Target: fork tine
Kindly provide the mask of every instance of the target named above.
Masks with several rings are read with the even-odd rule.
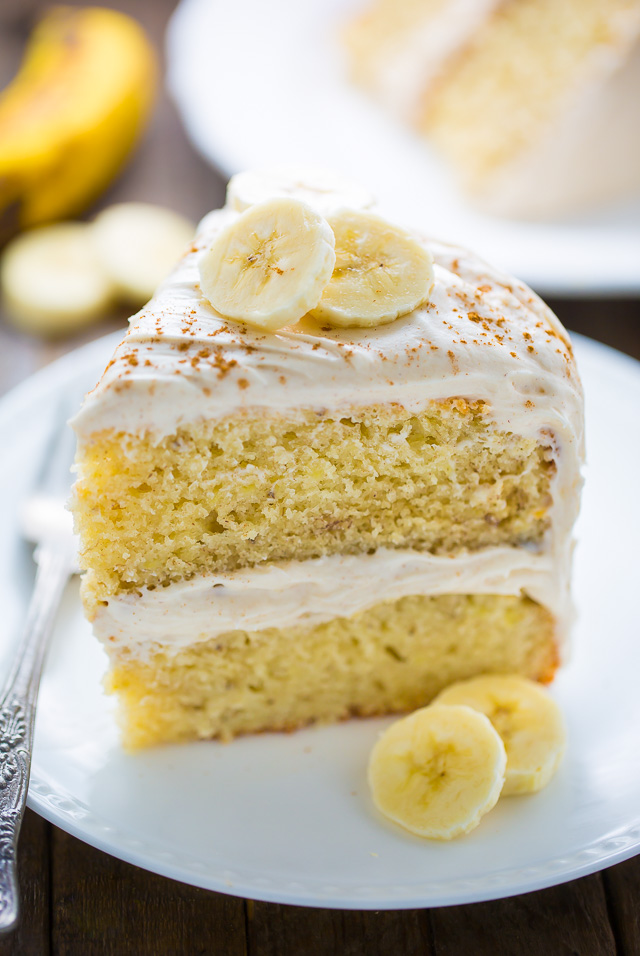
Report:
[[[15,926],[18,916],[18,886],[16,874],[16,854],[18,837],[27,795],[34,727],[36,701],[43,660],[60,598],[65,585],[75,568],[75,543],[70,525],[66,528],[53,522],[50,529],[44,528],[42,518],[35,518],[30,533],[23,513],[23,529],[37,545],[34,555],[37,566],[35,583],[24,632],[15,654],[7,680],[0,689],[0,839],[3,848],[0,854],[0,934],[7,932]],[[67,422],[69,401],[59,403],[58,416],[51,431],[44,454],[37,485],[25,503],[23,511],[28,512],[30,505],[47,499],[62,512],[71,482],[70,470],[75,439]]]

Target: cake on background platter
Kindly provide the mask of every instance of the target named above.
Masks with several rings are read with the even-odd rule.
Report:
[[[311,722],[405,711],[424,705],[452,682],[483,673],[516,673],[548,683],[559,665],[572,618],[570,587],[572,529],[579,505],[583,448],[582,392],[567,333],[534,292],[462,249],[401,231],[370,210],[373,200],[360,186],[319,170],[279,170],[243,174],[231,180],[226,207],[205,216],[193,244],[147,306],[136,315],[108,367],[73,422],[79,440],[73,509],[80,537],[85,609],[110,657],[109,686],[119,697],[124,744],[133,748],[157,742],[296,728]],[[294,310],[276,322],[273,304],[257,318],[234,319],[223,302],[224,267],[241,276],[264,265],[269,275],[249,284],[251,303],[271,303],[269,290],[315,270]],[[363,308],[353,296],[354,282],[369,300]]]
[[[376,0],[371,0],[343,33],[352,77],[397,116],[427,138],[450,167],[467,197],[487,212],[523,218],[551,218],[637,194],[640,190],[640,128],[637,103],[640,96],[640,0]]]

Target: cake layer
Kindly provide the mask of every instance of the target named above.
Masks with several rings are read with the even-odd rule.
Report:
[[[96,440],[86,448],[76,487],[76,517],[83,535],[82,563],[92,571],[84,592],[99,601],[123,588],[161,585],[207,572],[225,572],[270,561],[316,558],[330,553],[357,554],[384,546],[444,553],[502,545],[540,547],[548,524],[557,449],[498,429],[483,414],[484,406],[458,401],[433,405],[425,412],[411,416],[395,406],[353,409],[338,421],[319,411],[279,417],[248,415],[180,429],[177,434],[156,443],[150,437],[129,443],[125,437]]]
[[[291,730],[313,721],[329,722],[355,715],[370,715],[411,710],[427,703],[447,684],[481,673],[518,673],[541,681],[551,680],[558,661],[552,614],[531,600],[523,597],[446,595],[437,597],[409,596],[393,602],[384,602],[351,617],[341,617],[309,627],[271,628],[256,632],[235,630],[173,654],[159,653],[144,661],[137,658],[116,664],[109,677],[109,688],[118,692],[125,745],[134,748],[162,741],[217,737],[228,739],[238,734],[262,730]]]
[[[474,34],[499,5],[502,0],[410,0],[400,3],[396,0],[379,0],[348,26],[344,38],[350,54],[352,75],[355,81],[369,88],[385,105],[408,121],[414,122],[419,115],[424,94],[445,67],[449,59],[473,39]]]
[[[472,41],[449,62],[436,83],[424,89],[418,125],[453,166],[466,190],[498,211],[527,215],[559,214],[585,200],[603,201],[623,189],[638,185],[636,112],[637,84],[630,74],[620,86],[615,78],[640,31],[640,8],[635,0],[522,0],[502,4],[477,32]],[[610,83],[616,96],[606,95]]]
[[[640,186],[640,124],[636,121],[640,70],[640,5],[634,0],[374,0],[346,27],[345,38],[352,76],[395,114],[427,136],[447,159],[474,204],[494,214],[531,218],[550,218],[633,194]]]
[[[618,67],[604,83],[591,82],[577,95],[573,104],[547,131],[537,144],[488,177],[474,197],[475,204],[498,214],[531,218],[556,217],[561,214],[631,196],[640,189],[640,125],[637,121],[640,84],[640,42],[633,51]]]
[[[344,41],[350,53],[352,75],[357,82],[375,87],[377,83],[377,77],[386,64],[395,65],[398,52],[407,47],[415,36],[421,34],[425,21],[431,22],[446,12],[450,0],[410,0],[401,4],[394,0],[375,0],[368,7],[358,14],[356,18],[347,25],[344,31]],[[436,47],[433,52],[437,57],[439,52]]]
[[[114,661],[147,658],[160,650],[169,655],[237,629],[250,633],[271,628],[311,627],[338,617],[352,617],[383,601],[396,601],[403,597],[459,594],[526,595],[551,612],[556,620],[556,640],[561,643],[572,619],[567,577],[554,567],[550,554],[536,554],[527,549],[503,547],[446,557],[404,549],[392,550],[381,548],[371,554],[346,556],[334,555],[312,560],[272,563],[225,574],[200,575],[188,581],[157,588],[121,592],[98,606],[92,627]]]

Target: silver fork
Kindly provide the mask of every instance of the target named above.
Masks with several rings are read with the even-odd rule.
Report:
[[[34,492],[26,501],[21,517],[21,526],[24,537],[35,544],[34,557],[37,567],[35,583],[23,635],[16,652],[7,681],[0,693],[0,934],[14,929],[19,917],[19,897],[16,859],[18,838],[26,801],[29,780],[37,695],[45,652],[61,596],[69,577],[77,571],[77,555],[71,516],[64,508],[70,489],[70,470],[75,442],[72,431],[61,415],[62,425],[54,428]]]

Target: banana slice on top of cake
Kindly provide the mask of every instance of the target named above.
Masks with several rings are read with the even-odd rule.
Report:
[[[510,673],[548,683],[558,666],[572,619],[570,592],[572,529],[579,507],[583,445],[583,396],[568,336],[549,308],[525,285],[498,272],[469,252],[408,231],[344,197],[364,195],[339,178],[338,209],[327,196],[315,207],[302,173],[283,196],[281,182],[271,198],[256,188],[257,203],[233,201],[207,216],[175,271],[137,315],[95,389],[73,421],[79,445],[73,507],[81,544],[84,607],[110,657],[109,687],[118,694],[124,743],[133,748],[161,741],[219,737],[419,708],[455,681],[483,674]]]

